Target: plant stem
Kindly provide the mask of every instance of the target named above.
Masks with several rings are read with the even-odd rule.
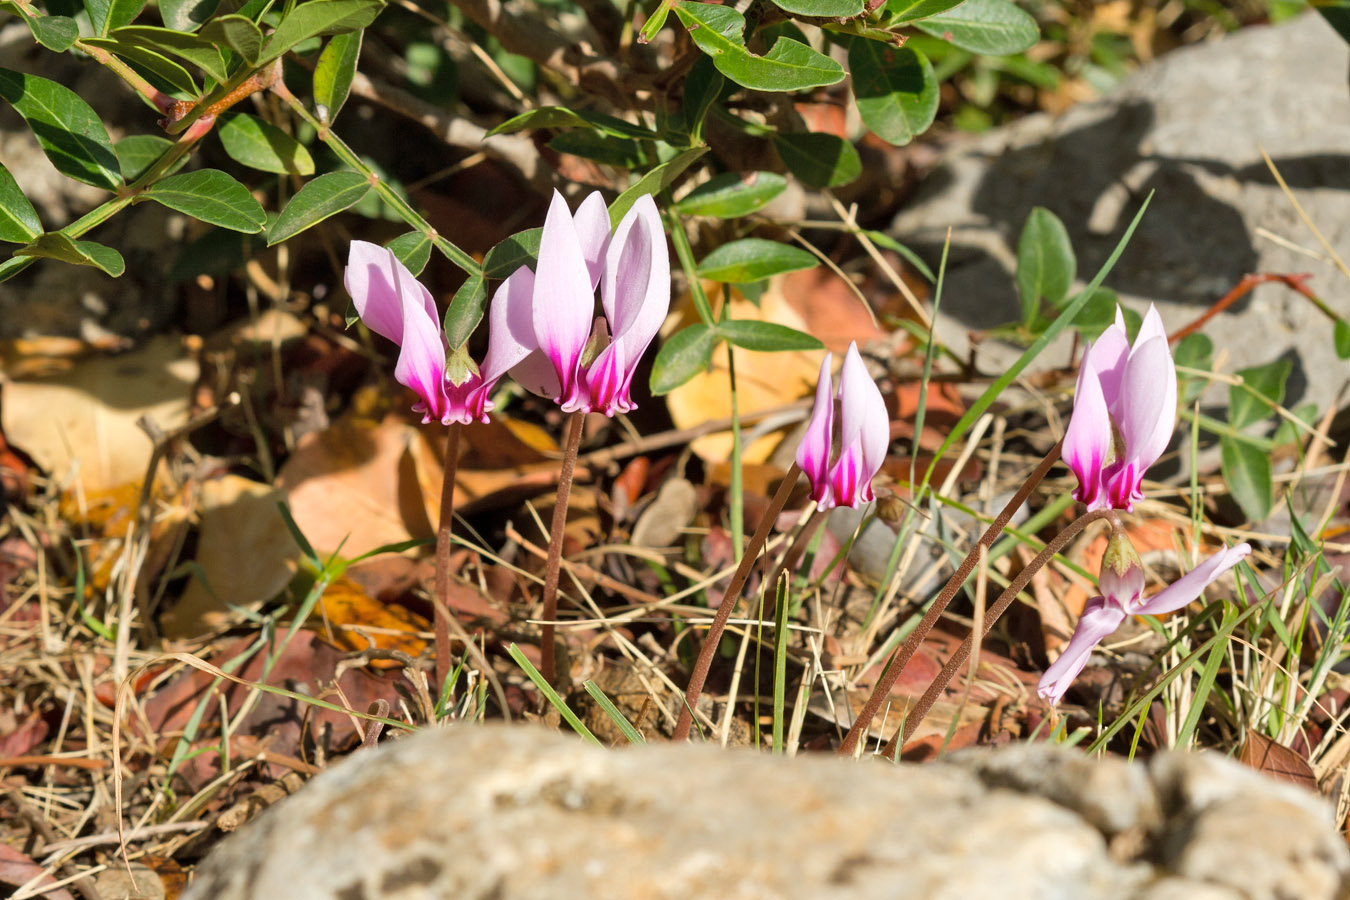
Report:
[[[970,551],[929,608],[928,612],[893,655],[838,751],[840,756],[851,756],[902,672],[976,565],[981,547],[988,549],[1017,511],[1059,458],[1062,442],[1062,438],[1046,455]]]
[[[685,694],[684,701],[671,739],[676,742],[687,740],[692,723],[692,712],[699,697],[711,666],[712,658],[719,644],[727,622],[734,608],[738,604],[742,590],[752,567],[767,540],[769,533],[787,501],[801,473],[800,467],[793,462],[749,542],[719,606],[694,666]]]
[[[74,46],[101,64],[108,68],[125,82],[151,105],[162,113],[168,113],[175,100],[161,92],[120,59],[104,48],[88,44],[84,40],[76,39]]]
[[[1117,517],[1114,509],[1100,509],[1080,516],[1058,533],[1009,585],[987,612],[980,633],[981,637],[988,634],[994,624],[1037,572],[1042,568],[1074,537],[1087,525],[1100,519]],[[975,636],[974,628],[927,689],[913,709],[907,712],[904,722],[882,752],[882,756],[890,757],[911,738],[936,701],[959,669],[969,657]]]
[[[434,697],[438,699],[451,672],[450,623],[450,559],[455,487],[459,452],[461,424],[453,421],[448,427],[439,515],[436,538],[435,563],[435,670],[436,684]]]
[[[549,550],[547,560],[541,617],[544,621],[541,630],[541,661],[540,670],[547,683],[554,684],[556,676],[555,645],[555,620],[557,609],[557,591],[568,504],[579,446],[584,413],[574,411],[569,417],[563,451],[564,452],[552,520]]]
[[[481,273],[481,266],[466,252],[442,236],[419,214],[386,182],[335,134],[327,123],[321,122],[311,114],[301,101],[292,94],[279,78],[271,88],[300,118],[315,128],[318,137],[348,166],[366,176],[379,196],[410,226],[426,235],[449,260],[471,276]]]

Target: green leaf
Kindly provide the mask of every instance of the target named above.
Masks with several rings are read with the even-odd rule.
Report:
[[[509,134],[531,129],[587,128],[609,136],[653,140],[659,137],[656,133],[618,118],[585,110],[576,111],[563,107],[541,107],[512,117],[489,131],[487,135]]]
[[[227,71],[224,59],[216,46],[196,35],[159,27],[131,25],[117,29],[110,34],[111,39],[127,47],[133,47],[176,56],[196,66],[217,82],[224,82],[227,78]]]
[[[1031,324],[1039,311],[1041,299],[1045,299],[1056,305],[1061,304],[1066,297],[1076,274],[1076,261],[1066,228],[1052,212],[1042,207],[1035,207],[1026,220],[1018,244],[1017,284],[1022,304],[1024,323]]]
[[[644,738],[605,694],[601,688],[592,680],[587,679],[582,685],[594,701],[611,720],[630,743],[634,745],[640,745],[646,743]]]
[[[486,300],[485,278],[480,274],[471,274],[456,292],[446,310],[443,321],[443,329],[451,349],[463,346],[481,320]]]
[[[268,247],[272,246],[289,238],[360,201],[373,187],[366,176],[358,172],[344,170],[321,175],[307,182],[290,200],[268,232]]]
[[[1333,332],[1333,339],[1335,351],[1338,357],[1342,359],[1350,359],[1350,324],[1342,319],[1338,319],[1335,324]]]
[[[146,0],[85,0],[85,6],[95,35],[103,37],[111,30],[129,24],[136,19],[145,5]]]
[[[1227,437],[1221,439],[1221,471],[1230,493],[1252,524],[1264,521],[1269,514],[1274,502],[1274,492],[1270,456],[1261,449]]]
[[[119,41],[109,38],[88,38],[85,42],[90,45],[103,48],[126,60],[138,64],[160,78],[169,87],[191,96],[196,96],[201,92],[191,73],[179,63],[155,51],[143,46]]]
[[[681,110],[691,143],[696,143],[701,138],[702,126],[708,112],[721,96],[726,85],[725,80],[710,57],[701,56],[694,64],[684,82],[684,91],[681,103]]]
[[[732,7],[681,0],[674,8],[697,46],[712,58],[718,70],[728,78],[745,87],[765,91],[788,92],[837,83],[844,77],[844,70],[838,63],[802,43],[780,37],[765,56],[755,56],[747,50],[744,39],[745,18]]]
[[[159,6],[162,18],[166,27],[181,32],[193,32],[210,18],[219,4],[219,0],[159,0]]]
[[[641,146],[636,140],[609,136],[588,131],[570,130],[555,135],[548,143],[549,149],[629,170],[640,166],[646,161]]]
[[[292,173],[309,177],[314,171],[314,162],[308,150],[291,136],[275,126],[250,115],[239,113],[233,113],[222,116],[218,129],[218,135],[227,154],[239,164],[263,171],[281,174]]]
[[[488,251],[483,260],[483,274],[490,279],[503,279],[509,276],[522,266],[526,266],[532,270],[535,268],[543,228],[533,228],[512,235],[504,239]]]
[[[644,24],[639,33],[638,42],[642,44],[649,43],[661,29],[664,25],[670,11],[670,0],[662,0],[653,14]]]
[[[232,230],[248,233],[259,233],[266,224],[267,217],[265,211],[245,186],[223,171],[212,169],[203,169],[175,175],[159,180],[145,192],[145,196],[165,206],[207,223]]]
[[[758,352],[802,351],[823,349],[824,345],[815,337],[790,327],[775,323],[749,320],[728,320],[717,324],[716,329],[718,336],[739,347]]]
[[[851,18],[860,15],[863,10],[863,0],[773,0],[774,4],[786,12],[796,15],[812,17]]]
[[[1292,369],[1292,360],[1282,357],[1266,365],[1239,370],[1236,374],[1247,387],[1255,391],[1259,397],[1240,385],[1230,385],[1228,423],[1237,431],[1272,415],[1272,406],[1282,403],[1288,377]],[[1270,403],[1263,403],[1261,397],[1265,398]]]
[[[696,147],[682,152],[668,161],[653,168],[621,193],[609,207],[611,228],[615,228],[639,197],[647,194],[655,194],[668,187],[694,162],[708,152],[708,147]]]
[[[40,235],[43,229],[35,208],[23,193],[12,175],[4,166],[0,163],[0,241],[26,244]]]
[[[97,267],[112,277],[119,277],[125,270],[125,264],[121,255],[113,248],[91,241],[75,240],[60,232],[50,232],[41,235],[29,244],[14,251],[14,257],[50,258],[77,265]]]
[[[303,41],[322,35],[358,31],[369,25],[383,9],[383,0],[310,0],[298,4],[283,18],[262,51],[260,62],[268,62],[277,58]]]
[[[315,67],[313,81],[315,103],[327,112],[321,118],[331,123],[347,100],[359,59],[363,33],[359,30],[333,36],[320,54]]]
[[[1272,438],[1273,443],[1277,446],[1299,442],[1300,443],[1307,438],[1311,431],[1315,430],[1315,425],[1318,415],[1318,409],[1315,403],[1305,403],[1290,411],[1291,415],[1309,428],[1301,429],[1285,418],[1281,417],[1280,422]]]
[[[1039,38],[1039,31],[1035,20],[1031,15],[1007,0],[965,0],[948,11],[916,22],[916,27],[929,34],[946,40],[958,48],[979,54],[999,56],[1023,52],[1035,44]]]
[[[1091,296],[1088,301],[1074,318],[1072,325],[1081,335],[1090,340],[1095,340],[1103,331],[1114,323],[1116,309],[1118,305],[1118,294],[1110,288],[1100,287]]]
[[[59,53],[64,52],[71,47],[79,35],[79,29],[75,20],[69,17],[51,15],[25,19],[36,41],[48,50]]]
[[[938,108],[939,90],[932,66],[922,53],[907,47],[897,47],[866,39],[854,37],[850,42],[848,56],[855,98],[859,113],[866,125],[881,138],[896,146],[905,145],[931,126]]]
[[[728,219],[747,215],[762,208],[784,191],[786,187],[786,179],[781,175],[769,172],[728,172],[714,177],[688,194],[673,207],[681,214],[707,216]]]
[[[1313,3],[1324,18],[1345,41],[1350,42],[1350,3],[1330,1],[1330,2]]]
[[[766,239],[746,238],[723,245],[708,254],[697,267],[698,276],[719,282],[730,283],[745,283],[757,281],[780,273],[812,268],[818,264],[817,257],[802,249]]]
[[[129,182],[135,181],[174,144],[173,140],[157,135],[132,135],[118,141],[114,148],[123,178]],[[183,155],[166,174],[171,174],[189,161],[189,156]]]
[[[218,45],[224,44],[236,52],[251,65],[255,64],[260,56],[263,43],[263,36],[259,27],[250,19],[241,15],[227,15],[210,21],[199,33],[202,38]]]
[[[106,130],[90,106],[73,91],[48,79],[0,68],[0,93],[26,121],[55,168],[63,174],[78,181],[112,191],[121,185],[117,162]]]
[[[508,646],[508,652],[529,678],[540,692],[558,711],[561,717],[584,740],[597,746],[603,746],[568,706],[564,700],[533,665],[514,642]]]
[[[649,384],[653,396],[659,396],[665,394],[685,383],[709,366],[713,350],[720,338],[714,329],[701,321],[674,334],[663,343],[655,358]]]
[[[425,232],[415,231],[394,238],[383,246],[388,249],[409,269],[414,276],[420,275],[428,262],[433,243],[430,237]]]
[[[1181,339],[1172,349],[1174,364],[1178,366],[1207,371],[1212,368],[1213,342],[1208,336],[1197,331]]]
[[[861,174],[861,162],[856,149],[849,142],[830,134],[805,132],[774,134],[773,142],[778,155],[790,172],[806,186],[817,188],[837,187],[850,183]]]
[[[898,24],[930,17],[945,12],[965,1],[963,0],[887,0],[884,8],[890,24]]]

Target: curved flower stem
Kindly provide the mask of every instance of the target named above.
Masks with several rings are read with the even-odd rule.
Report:
[[[438,700],[451,671],[450,625],[449,618],[451,614],[449,605],[451,540],[453,527],[453,511],[461,426],[460,422],[452,422],[448,427],[439,515],[436,538],[435,573],[435,674],[436,682],[434,700]]]
[[[541,655],[540,672],[547,683],[554,684],[556,675],[555,646],[555,620],[557,609],[557,593],[568,503],[576,464],[584,415],[580,412],[572,412],[569,417],[563,451],[563,457],[552,521],[542,602]]]
[[[687,740],[692,723],[692,714],[711,666],[712,658],[719,644],[727,622],[734,608],[738,604],[742,590],[752,568],[801,473],[800,467],[793,462],[749,542],[719,606],[694,666],[686,691],[683,704],[671,739],[675,742]]]
[[[1047,564],[1066,544],[1091,522],[1104,518],[1117,519],[1116,510],[1100,509],[1080,516],[1059,532],[1010,584],[989,609],[984,619],[980,634],[987,635],[991,628],[1037,572]],[[882,752],[883,757],[892,758],[898,746],[902,746],[911,738],[938,698],[970,655],[975,633],[974,628],[929,686],[916,705],[906,714],[904,722]]]
[[[838,750],[840,756],[851,756],[905,667],[975,567],[982,547],[988,550],[1017,511],[1060,457],[1062,438],[1050,450],[1025,482],[1008,502],[968,554],[931,605],[924,617],[894,654],[884,670],[873,691]]]

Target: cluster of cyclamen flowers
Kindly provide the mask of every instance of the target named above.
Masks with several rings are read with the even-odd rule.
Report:
[[[488,422],[495,385],[509,372],[524,388],[557,401],[563,410],[610,414],[632,411],[631,382],[639,360],[655,336],[670,307],[669,257],[659,214],[650,195],[638,199],[611,234],[608,212],[599,193],[591,193],[573,215],[555,190],[544,226],[535,271],[523,265],[502,282],[489,305],[489,347],[481,365],[447,366],[447,343],[430,293],[389,250],[363,241],[352,241],[344,282],[361,319],[370,329],[400,345],[394,378],[419,395],[414,409],[427,422],[457,423]],[[611,340],[593,359],[585,358],[593,327],[597,284]]]
[[[1165,450],[1174,429],[1177,398],[1176,374],[1167,339],[1157,310],[1151,306],[1131,346],[1119,308],[1116,320],[1083,354],[1073,411],[1064,439],[1062,456],[1080,482],[1074,496],[1090,510],[1116,509],[1131,513],[1134,503],[1144,497],[1140,486],[1145,472]],[[1182,578],[1148,599],[1141,596],[1146,581],[1139,557],[1123,533],[1117,530],[1110,537],[1098,580],[1102,594],[1088,601],[1068,645],[1039,681],[1038,692],[1053,704],[1058,702],[1087,663],[1094,648],[1120,626],[1129,615],[1169,613],[1189,605],[1210,584],[1252,552],[1245,542],[1213,555]]]
[[[345,282],[360,317],[373,331],[400,344],[394,377],[419,395],[414,411],[444,424],[488,421],[495,385],[509,372],[524,388],[557,401],[564,411],[613,413],[632,411],[631,384],[637,365],[668,312],[670,299],[669,259],[660,217],[650,196],[641,197],[611,233],[607,209],[599,193],[590,194],[573,215],[555,190],[545,223],[535,271],[523,266],[504,280],[490,302],[488,351],[481,365],[447,362],[447,345],[431,295],[390,251],[362,241],[352,242]],[[1175,369],[1159,314],[1151,306],[1132,346],[1121,314],[1084,353],[1061,456],[1079,479],[1074,496],[1091,510],[1134,510],[1146,471],[1166,449],[1174,428],[1177,397]],[[855,346],[850,344],[834,390],[829,353],[822,362],[813,410],[796,455],[818,508],[857,507],[876,499],[871,484],[885,458],[891,434],[885,405]],[[1251,553],[1246,543],[1219,552],[1155,596],[1142,598],[1145,580],[1139,558],[1122,531],[1113,531],[1098,580],[1102,593],[1088,602],[1068,646],[1039,681],[1038,693],[1057,704],[1098,645],[1131,615],[1167,613],[1189,605],[1208,585]],[[610,338],[602,349],[590,352],[597,285]]]

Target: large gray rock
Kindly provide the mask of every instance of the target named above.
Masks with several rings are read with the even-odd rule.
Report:
[[[1297,898],[1307,900],[1344,896],[1350,856],[1323,801],[1214,755],[1166,755],[1150,767],[1113,760],[1088,760],[1074,751],[1040,744],[956,754],[952,762],[917,767],[816,757],[787,760],[702,746],[670,745],[608,751],[532,727],[456,726],[419,734],[348,758],[220,845],[204,862],[183,900],[464,898],[789,898],[973,898],[1093,900],[1112,898]]]
[[[1058,118],[1038,114],[952,147],[890,230],[936,262],[949,225],[953,244],[938,330],[941,339],[964,353],[967,329],[982,329],[1016,320],[1021,314],[1013,277],[1017,237],[1030,210],[1040,204],[1064,220],[1079,253],[1079,275],[1089,279],[1105,260],[1149,191],[1157,191],[1143,222],[1107,282],[1138,312],[1155,301],[1169,330],[1186,325],[1251,272],[1313,273],[1311,287],[1343,315],[1350,315],[1350,284],[1331,263],[1306,256],[1263,235],[1261,229],[1320,253],[1320,248],[1266,169],[1259,148],[1270,153],[1301,204],[1343,258],[1350,257],[1350,94],[1347,90],[1347,46],[1316,13],[1279,26],[1248,28],[1215,43],[1179,50],[1143,68],[1104,99],[1073,108]],[[1335,357],[1328,318],[1283,285],[1261,286],[1204,329],[1227,354],[1229,371],[1289,356],[1295,363],[1287,402],[1315,402],[1324,411],[1350,376],[1350,365]],[[979,358],[986,371],[1000,371],[1018,352],[990,341]],[[1043,354],[1045,364],[1062,365],[1067,355],[1066,346]]]

